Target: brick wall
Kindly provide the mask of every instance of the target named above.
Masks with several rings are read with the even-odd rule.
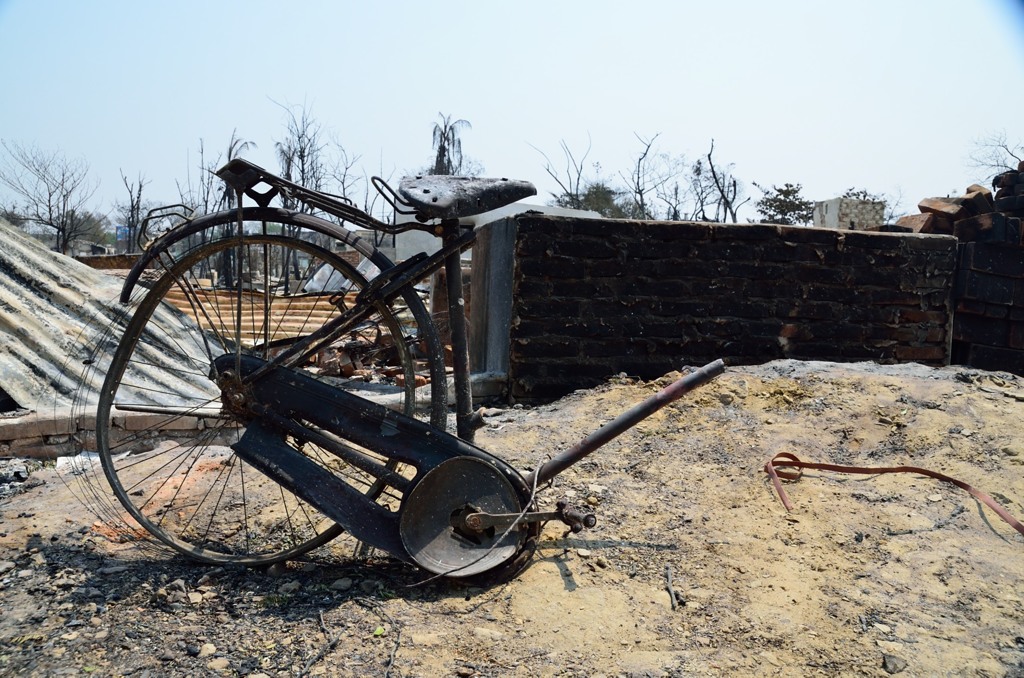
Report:
[[[859,232],[754,224],[740,225],[599,220],[523,215],[517,218],[509,372],[512,397],[522,400],[555,398],[574,389],[595,386],[620,371],[650,379],[685,365],[698,365],[720,357],[734,363],[757,363],[779,358],[830,360],[917,361],[937,365],[948,364],[951,320],[950,291],[956,263],[956,239],[945,236]]]
[[[991,370],[1005,370],[1024,375],[1024,247],[1002,243],[969,242],[961,245],[958,270],[953,291],[953,302],[955,306],[952,353],[953,361]]]

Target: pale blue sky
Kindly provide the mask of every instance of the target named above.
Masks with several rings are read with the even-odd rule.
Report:
[[[660,135],[658,149],[697,158],[715,138],[717,160],[733,164],[749,195],[760,194],[751,184],[803,183],[805,197],[823,201],[853,186],[887,194],[902,191],[907,212],[920,198],[958,191],[980,178],[966,160],[975,140],[1003,130],[1011,140],[1024,141],[1024,13],[1021,0],[747,1],[690,2],[678,1],[348,2],[260,1],[0,0],[0,138],[86,159],[100,185],[94,208],[104,212],[125,195],[118,170],[148,178],[147,199],[173,202],[203,139],[208,150],[223,151],[233,130],[259,146],[246,157],[274,169],[273,143],[284,135],[285,113],[275,102],[307,106],[326,131],[336,136],[367,172],[399,175],[424,167],[431,158],[431,131],[440,111],[473,123],[463,134],[463,151],[484,166],[485,173],[533,180],[544,193],[554,189],[535,146],[560,162],[560,140],[579,152],[592,140],[591,161],[599,161],[607,178],[626,171],[639,146],[633,134]],[[756,217],[749,204],[741,217]]]

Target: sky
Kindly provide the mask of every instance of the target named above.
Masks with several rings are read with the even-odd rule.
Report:
[[[728,166],[755,199],[760,185],[802,184],[804,198],[826,201],[852,187],[902,197],[903,212],[914,212],[920,198],[959,193],[986,176],[968,160],[980,141],[996,133],[1024,143],[1024,0],[885,0],[809,1],[561,0],[500,2],[184,0],[151,3],[132,0],[0,0],[0,140],[86,161],[91,179],[99,184],[92,209],[105,213],[128,196],[120,177],[145,178],[145,201],[176,203],[179,184],[196,177],[201,143],[209,157],[225,152],[232,133],[256,145],[244,157],[275,170],[274,144],[284,138],[289,111],[305,111],[358,162],[358,171],[397,179],[430,164],[433,126],[442,114],[471,122],[461,135],[464,154],[483,167],[484,175],[532,180],[546,201],[558,187],[545,171],[545,154],[561,173],[563,141],[579,157],[590,147],[585,169],[617,184],[643,148],[636,137],[656,138],[654,150],[694,160],[707,152],[713,138],[715,162]],[[739,216],[757,219],[750,202]]]

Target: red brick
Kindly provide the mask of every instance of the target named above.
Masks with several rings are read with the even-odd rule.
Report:
[[[965,192],[968,194],[976,192],[982,193],[987,195],[991,200],[992,196],[992,191],[985,187],[978,184],[973,184],[968,186]]]
[[[967,243],[962,249],[960,256],[960,268],[1015,278],[1024,278],[1024,248],[987,243]]]
[[[993,240],[1004,241],[1006,234],[1007,218],[994,211],[954,222],[954,233],[961,242],[969,242],[979,240]]]
[[[975,191],[969,192],[963,197],[962,204],[967,211],[973,215],[980,215],[992,212],[994,209],[994,204],[991,192],[987,191]]]
[[[961,299],[956,302],[955,312],[959,314],[960,313],[976,315],[985,315],[987,306],[985,302],[971,299]]]
[[[933,215],[934,219],[930,222],[928,231],[924,231],[921,233],[951,235],[954,233],[954,221],[948,217],[936,215]]]
[[[1009,339],[1008,342],[1009,347],[1017,349],[1024,349],[1024,323],[1017,322],[1010,325]]]
[[[901,346],[897,345],[895,351],[897,360],[906,361],[936,361],[945,362],[947,358],[946,349],[942,346]]]
[[[896,226],[905,227],[916,233],[927,233],[931,232],[931,225],[935,218],[934,214],[928,213],[912,215],[904,216],[897,220]]]
[[[918,309],[899,309],[899,318],[900,322],[941,324],[946,321],[947,314],[942,311],[922,311]]]
[[[967,211],[959,202],[959,199],[951,198],[926,198],[919,202],[918,207],[922,213],[931,213],[944,216],[954,221],[968,216]]]

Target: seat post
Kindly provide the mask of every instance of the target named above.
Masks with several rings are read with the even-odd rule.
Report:
[[[457,436],[471,443],[475,436],[470,368],[467,329],[460,250],[455,250],[445,258],[445,267],[454,378]],[[442,224],[442,240],[446,246],[454,244],[461,234],[457,219]]]

